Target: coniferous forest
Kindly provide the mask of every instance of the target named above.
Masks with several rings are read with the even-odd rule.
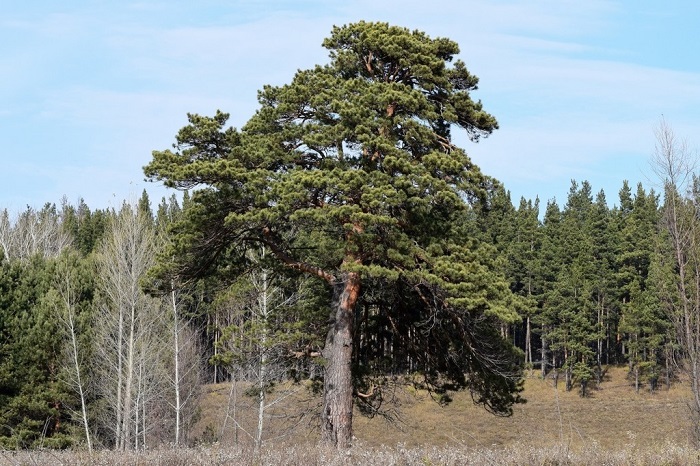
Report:
[[[226,382],[241,384],[256,401],[258,424],[250,436],[257,449],[265,439],[266,408],[299,387],[324,397],[315,421],[324,442],[343,449],[351,444],[353,415],[383,416],[392,412],[390,391],[401,385],[429,391],[438,403],[449,404],[451,393],[466,389],[487,411],[506,416],[523,400],[523,377],[543,377],[585,398],[597,389],[607,366],[625,366],[630,390],[662,391],[686,378],[694,396],[688,415],[700,426],[700,247],[699,186],[691,161],[669,126],[660,122],[652,165],[658,176],[658,190],[624,182],[617,193],[598,192],[587,180],[572,181],[566,200],[512,199],[507,186],[481,172],[462,149],[452,144],[452,132],[466,131],[474,143],[498,129],[498,122],[472,96],[479,81],[456,56],[457,44],[381,23],[360,23],[334,28],[326,42],[331,64],[299,72],[288,85],[262,89],[259,109],[242,129],[226,127],[227,114],[189,115],[189,124],[178,132],[173,150],[155,151],[145,174],[181,192],[157,201],[146,193],[115,208],[103,209],[62,199],[19,212],[0,211],[0,449],[69,448],[130,450],[190,444],[203,385]]]
[[[86,204],[48,204],[40,210],[29,209],[14,216],[3,209],[0,226],[3,259],[0,268],[2,343],[2,441],[5,448],[44,446],[62,447],[87,442],[105,447],[128,448],[185,440],[200,384],[238,379],[263,387],[291,378],[319,381],[323,370],[318,360],[325,335],[315,322],[326,319],[325,292],[298,276],[288,276],[265,265],[265,250],[246,251],[251,264],[246,271],[227,271],[161,292],[148,274],[168,239],[167,232],[190,202],[189,197],[164,199],[153,207],[145,191],[137,203],[125,202],[119,210],[91,210]],[[623,364],[629,369],[632,390],[661,390],[675,381],[681,349],[669,294],[677,278],[668,236],[660,224],[667,207],[660,204],[659,195],[639,184],[634,191],[625,183],[613,208],[601,191],[594,196],[589,182],[573,182],[565,205],[551,200],[542,210],[538,200],[521,200],[515,205],[501,186],[489,193],[489,208],[470,220],[470,235],[481,237],[499,273],[508,280],[515,314],[497,330],[517,347],[525,371],[550,378],[583,395],[597,386],[604,365]],[[368,303],[356,312],[358,331],[355,342],[359,367],[365,358],[380,367],[383,376],[412,374],[421,360],[407,352],[394,353],[392,318]],[[359,391],[379,390],[379,380]],[[357,400],[371,410],[371,400]]]

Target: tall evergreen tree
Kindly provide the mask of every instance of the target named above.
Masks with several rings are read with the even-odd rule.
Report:
[[[185,218],[176,228],[179,237],[175,244],[181,276],[201,274],[223,257],[242,257],[248,244],[265,245],[280,263],[324,281],[333,293],[331,321],[323,353],[326,362],[321,432],[324,440],[340,447],[349,446],[352,435],[353,368],[357,305],[375,283],[383,285],[385,310],[400,314],[422,343],[425,380],[433,386],[469,387],[477,400],[498,413],[509,413],[512,403],[519,401],[520,368],[514,347],[492,332],[502,318],[512,318],[506,281],[491,270],[493,254],[475,239],[464,236],[463,220],[493,181],[483,175],[463,151],[452,143],[452,128],[462,128],[475,141],[497,129],[497,121],[470,96],[479,82],[459,59],[448,66],[459,50],[454,42],[382,23],[358,23],[335,28],[323,45],[330,50],[330,64],[298,72],[290,85],[266,88],[258,95],[261,107],[241,131],[223,128],[228,116],[220,112],[211,118],[189,115],[190,124],[178,133],[176,151],[157,151],[144,171],[151,179],[164,180],[169,187],[205,187],[195,192]]]
[[[46,301],[54,271],[53,261],[36,255],[27,262],[16,261],[1,264],[0,271],[0,446],[7,448],[31,448],[42,446],[64,447],[70,445],[70,415],[62,401],[73,398],[61,381],[62,353],[63,345],[59,322],[52,305]]]
[[[543,294],[543,283],[541,257],[542,245],[542,231],[539,220],[539,199],[532,201],[521,198],[515,219],[515,232],[508,256],[508,262],[510,266],[511,290],[522,298],[520,302],[520,312],[523,318],[524,332],[523,344],[525,355],[525,362],[526,366],[532,367],[533,363],[533,318],[542,304]]]
[[[62,204],[61,209],[62,224],[63,230],[69,234],[73,247],[85,256],[91,253],[103,235],[106,225],[106,212],[99,210],[91,211],[88,205],[81,199],[77,207],[70,204],[65,200]]]
[[[621,245],[618,257],[617,274],[622,306],[622,319],[620,323],[620,331],[624,337],[630,370],[638,391],[642,382],[648,382],[653,390],[664,368],[668,373],[670,359],[666,353],[669,341],[670,320],[664,313],[653,286],[648,283],[651,265],[658,245],[658,226],[659,218],[658,199],[653,191],[647,194],[640,183],[631,204],[631,210],[627,209],[621,215]]]
[[[595,308],[593,319],[594,323],[596,344],[596,379],[599,386],[602,380],[602,363],[609,363],[609,348],[606,344],[610,341],[606,337],[611,326],[616,326],[618,310],[618,297],[616,289],[614,272],[615,266],[616,249],[619,242],[618,231],[611,212],[608,206],[604,192],[601,190],[597,195],[588,222],[592,246],[590,262],[592,267],[591,274],[592,298]]]
[[[555,302],[551,297],[556,285],[556,281],[562,267],[561,250],[563,246],[561,240],[561,231],[562,213],[556,201],[551,199],[547,204],[543,220],[542,231],[541,267],[540,272],[542,280],[542,290],[543,296],[540,310],[533,320],[539,327],[541,342],[541,369],[543,378],[547,376],[547,367],[556,370],[557,364],[556,354],[552,352],[550,346],[552,339],[550,335],[554,328],[557,320]]]
[[[579,188],[578,183],[572,181],[566,205],[557,229],[557,238],[552,237],[552,241],[558,241],[558,256],[547,260],[559,263],[555,275],[551,272],[546,301],[545,320],[549,328],[545,335],[559,363],[564,370],[565,380],[567,390],[571,389],[574,377],[580,382],[582,396],[585,395],[588,381],[592,378],[595,352],[590,346],[596,341],[597,335],[593,317],[595,307],[592,302],[594,269],[593,258],[594,247],[591,232],[590,220],[593,207],[593,202],[590,183],[584,181]]]

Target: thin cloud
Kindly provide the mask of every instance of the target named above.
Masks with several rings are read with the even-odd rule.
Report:
[[[193,5],[184,2],[140,1],[108,4],[89,2],[71,7],[49,5],[27,11],[16,7],[0,20],[2,90],[0,94],[0,134],[9,149],[32,166],[9,165],[0,177],[0,185],[21,173],[39,205],[47,200],[58,201],[66,188],[90,202],[104,202],[106,192],[142,180],[141,167],[149,161],[151,150],[168,148],[189,112],[211,114],[217,109],[232,113],[231,124],[240,127],[257,108],[256,93],[263,85],[288,83],[297,70],[327,62],[327,52],[320,45],[333,26],[360,20],[383,21],[455,40],[461,47],[460,57],[481,80],[474,97],[499,119],[501,129],[477,145],[457,139],[484,170],[512,188],[515,197],[540,195],[542,199],[565,196],[571,178],[589,177],[596,191],[602,183],[610,200],[619,188],[611,185],[630,171],[631,182],[653,147],[653,124],[663,112],[683,135],[699,125],[700,75],[634,60],[641,52],[611,39],[633,4],[614,1],[447,1],[427,7],[417,0],[352,0],[347,2],[205,1]],[[90,177],[90,182],[61,181],[60,177]]]

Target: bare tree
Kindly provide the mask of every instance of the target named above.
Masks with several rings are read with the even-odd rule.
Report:
[[[76,391],[80,400],[80,418],[83,425],[87,447],[89,452],[93,450],[86,398],[87,385],[83,369],[84,362],[83,360],[84,350],[79,342],[80,336],[84,330],[79,321],[80,289],[78,273],[79,260],[75,254],[68,254],[59,261],[55,272],[52,292],[54,307],[59,320],[62,324],[68,341],[67,347],[68,373],[65,382]]]
[[[282,400],[299,391],[298,387],[273,390],[276,383],[287,380],[291,353],[290,348],[294,347],[294,337],[285,327],[289,320],[288,309],[300,298],[300,292],[286,293],[271,271],[265,265],[267,251],[264,246],[256,251],[249,251],[248,258],[252,266],[248,273],[236,284],[226,300],[228,309],[234,314],[233,320],[224,330],[221,340],[223,359],[228,360],[228,366],[237,379],[251,383],[248,393],[255,392],[256,403],[254,408],[257,412],[255,425],[247,428],[234,418],[233,422],[236,428],[246,433],[252,439],[256,452],[260,449],[265,437],[265,421],[268,411]],[[233,382],[231,395],[235,393]]]
[[[203,369],[202,352],[197,339],[198,335],[192,327],[192,319],[183,315],[180,290],[176,288],[175,282],[171,280],[171,287],[170,292],[165,299],[171,312],[169,323],[171,339],[168,345],[172,352],[171,356],[172,366],[168,377],[173,393],[173,399],[170,404],[175,416],[174,445],[180,445],[182,441],[183,427],[194,414],[193,404],[196,398],[202,379]]]
[[[173,351],[174,357],[173,382],[175,399],[174,403],[175,419],[176,417],[175,428],[175,440],[174,442],[177,447],[180,443],[180,426],[182,406],[183,404],[181,393],[180,360],[180,318],[176,293],[174,285],[171,280],[171,290],[170,295],[173,314]]]
[[[141,280],[154,261],[156,250],[156,236],[151,219],[137,208],[125,203],[118,213],[114,213],[96,260],[102,298],[96,325],[98,354],[101,358],[101,391],[109,405],[110,423],[114,436],[114,447],[121,450],[145,446],[146,418],[145,412],[147,399],[148,383],[158,371],[151,367],[158,363],[157,325],[160,308],[158,299],[145,294],[141,287]],[[140,431],[142,439],[137,436]]]
[[[47,258],[57,258],[65,248],[70,245],[70,236],[62,227],[62,219],[53,204],[47,204],[40,211],[28,206],[25,211],[13,218],[12,218],[6,208],[0,211],[0,245],[4,257],[9,260],[26,260],[35,255],[40,255]]]
[[[7,208],[0,210],[0,246],[2,249],[3,258],[10,259],[14,253],[12,250],[13,246],[13,228]]]
[[[667,257],[671,265],[666,269],[675,271],[666,279],[657,282],[662,301],[675,325],[675,334],[679,343],[682,358],[681,369],[689,378],[692,395],[691,411],[694,440],[700,443],[700,211],[698,181],[695,171],[697,160],[696,154],[690,151],[685,141],[677,137],[669,125],[662,119],[655,132],[656,140],[655,150],[652,160],[652,168],[663,184],[664,192],[664,204],[662,221],[667,240]]]

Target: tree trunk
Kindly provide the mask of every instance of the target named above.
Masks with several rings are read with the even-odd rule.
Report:
[[[353,390],[351,367],[352,363],[354,308],[360,293],[361,283],[360,275],[354,271],[343,274],[341,282],[337,285],[334,318],[326,340],[323,356],[327,362],[325,369],[321,437],[324,442],[335,446],[340,449],[347,448],[351,445],[352,431]]]
[[[546,332],[546,327],[542,327],[541,348],[541,371],[542,379],[545,380],[547,375],[547,341],[545,336]]]
[[[179,320],[180,318],[177,305],[177,299],[173,281],[171,281],[171,301],[173,313],[173,336],[174,372],[175,418],[175,431],[174,446],[180,446],[181,414],[182,409],[180,387],[180,359],[179,354],[180,350],[179,333]]]
[[[569,357],[567,348],[565,346],[564,351],[564,359],[565,389],[568,393],[572,388],[572,382],[571,365],[569,361]]]
[[[264,421],[264,415],[266,400],[266,391],[268,363],[267,345],[269,326],[270,311],[268,305],[268,300],[270,291],[267,271],[263,270],[261,278],[261,295],[259,298],[259,317],[262,321],[259,349],[258,388],[258,421],[255,439],[255,454],[259,452],[262,444]],[[264,258],[265,251],[264,246],[261,253]]]
[[[63,307],[62,311],[59,307],[58,314],[63,324],[67,329],[70,342],[69,345],[69,353],[74,374],[71,378],[70,384],[78,393],[80,399],[81,413],[81,419],[85,433],[86,442],[89,453],[92,453],[92,441],[90,432],[85,389],[83,379],[83,374],[81,370],[81,352],[79,346],[79,327],[76,321],[77,317],[77,295],[75,287],[75,279],[67,261],[64,269],[61,264],[61,267],[57,272],[55,286],[61,296]]]
[[[529,314],[526,318],[526,323],[525,346],[525,366],[529,368],[530,374],[532,374],[533,368],[531,341],[531,325],[530,318]]]
[[[82,417],[83,426],[85,431],[86,440],[89,453],[92,453],[92,443],[90,433],[87,409],[86,399],[81,378],[80,368],[78,358],[78,352],[75,331],[73,327],[71,334],[74,361],[76,372],[76,379],[80,397]],[[71,326],[74,324],[71,320]]]
[[[123,361],[124,319],[124,311],[121,305],[119,306],[118,317],[117,347],[117,360],[116,389],[116,414],[115,437],[115,449],[120,451],[122,443],[122,436],[123,396],[122,392],[123,388]]]
[[[665,348],[665,379],[667,391],[671,389],[671,381],[672,361],[672,357],[671,352],[670,345],[667,344]]]
[[[604,297],[599,297],[599,303],[597,320],[597,328],[598,332],[597,339],[597,357],[596,364],[597,362],[596,375],[596,384],[599,389],[602,382],[602,364],[603,342],[603,331],[604,327],[603,320],[604,310],[605,306],[604,301]]]
[[[132,444],[131,434],[132,412],[131,414],[135,363],[135,356],[134,358],[135,343],[136,307],[132,303],[130,312],[129,333],[127,343],[126,374],[125,378],[124,395],[122,419],[122,434],[120,450],[130,449]]]

